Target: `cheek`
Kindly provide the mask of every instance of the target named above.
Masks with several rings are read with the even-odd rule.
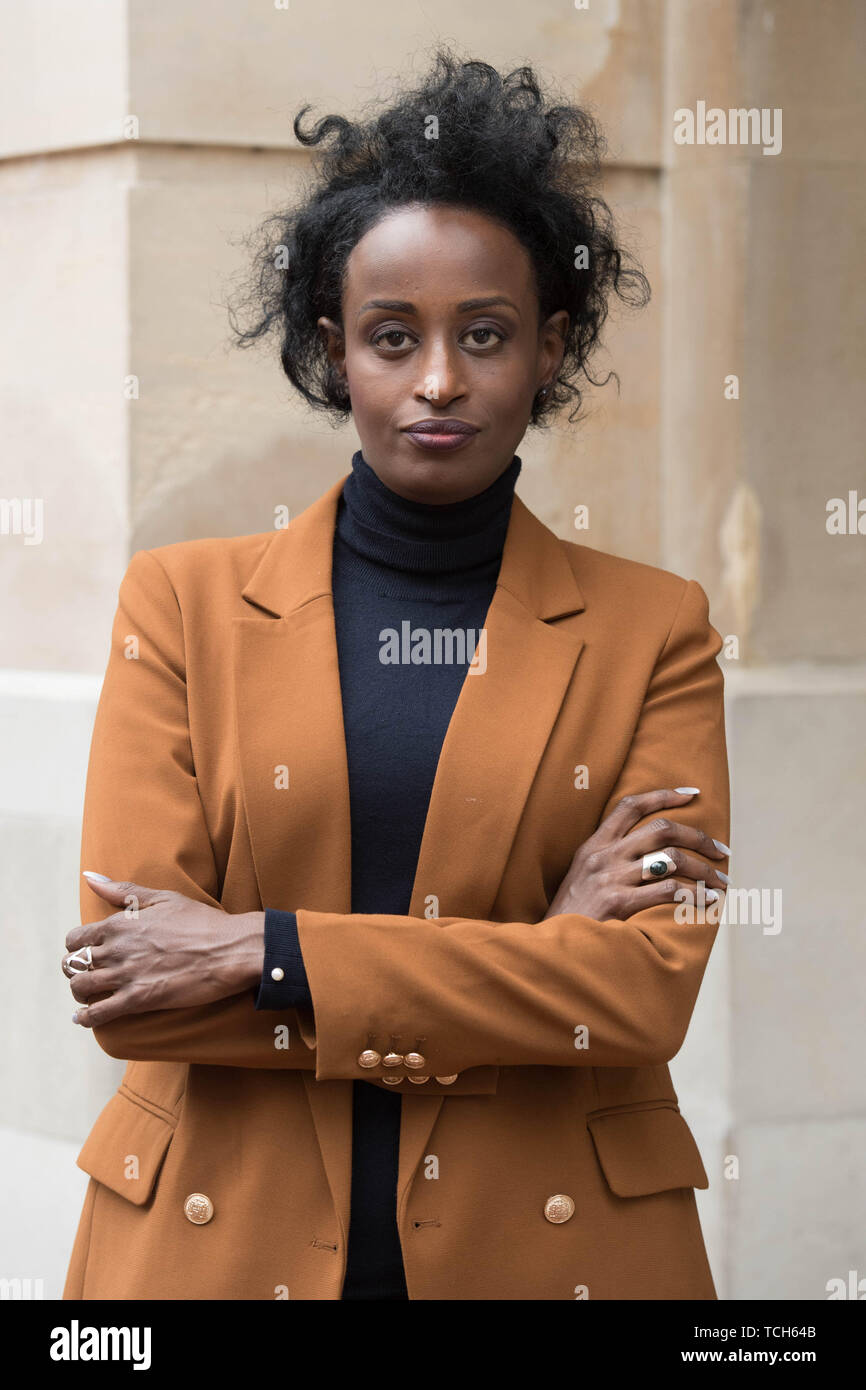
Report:
[[[499,413],[506,415],[518,415],[525,412],[532,395],[532,379],[526,367],[522,364],[510,364],[507,370],[494,370],[478,383],[489,403],[495,405]]]
[[[385,413],[394,401],[399,400],[405,391],[398,372],[384,370],[383,364],[373,357],[360,354],[354,357],[350,355],[347,359],[346,369],[354,405],[362,409],[368,414]]]

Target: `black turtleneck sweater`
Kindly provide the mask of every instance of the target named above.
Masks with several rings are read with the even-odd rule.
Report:
[[[338,502],[333,551],[333,593],[351,807],[351,912],[408,915],[419,851],[441,747],[495,589],[520,462],[517,455],[499,478],[482,492],[462,502],[440,505],[411,502],[384,485],[358,450]],[[353,1082],[353,1132],[350,1231],[342,1299],[407,1299],[396,1213],[401,1094],[405,1082],[389,1090],[364,1081]],[[313,1005],[300,951],[295,913],[268,908],[265,915],[265,960],[256,1008],[275,1009]],[[437,629],[464,629],[466,661],[408,661],[419,629],[432,633]],[[459,460],[444,459],[442,466],[460,470]],[[284,977],[275,981],[270,973],[279,967]]]

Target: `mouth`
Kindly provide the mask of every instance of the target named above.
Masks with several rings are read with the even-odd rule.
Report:
[[[451,417],[439,419],[426,418],[404,428],[403,432],[419,447],[426,450],[453,450],[461,447],[473,439],[479,431],[477,427],[459,419]]]

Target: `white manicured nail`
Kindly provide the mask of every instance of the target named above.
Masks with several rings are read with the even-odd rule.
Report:
[[[99,881],[108,882],[114,881],[110,877],[100,873],[92,871],[82,871],[83,876]]]
[[[700,789],[696,787],[678,787],[674,789],[677,793],[686,793],[695,794],[699,793]]]

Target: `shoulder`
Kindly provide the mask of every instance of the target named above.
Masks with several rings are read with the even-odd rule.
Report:
[[[155,590],[173,590],[178,602],[189,603],[200,595],[213,601],[239,593],[278,532],[271,531],[227,537],[200,538],[166,544],[134,552],[129,562],[122,586],[142,585]]]
[[[233,617],[244,615],[248,611],[240,593],[278,532],[272,531],[238,536],[203,538],[171,543],[137,551],[132,554],[119,587],[118,604],[127,622],[138,629],[149,631],[155,641],[165,645],[193,632],[218,641]]]
[[[576,578],[587,599],[601,600],[606,596],[616,601],[624,597],[645,603],[672,602],[677,603],[683,596],[689,580],[673,571],[562,539],[560,543]]]
[[[673,571],[566,540],[560,540],[563,550],[583,596],[587,611],[634,630],[635,624],[655,634],[663,642],[676,628],[706,633],[709,628],[709,602],[706,592],[697,580],[685,577]]]
[[[136,553],[148,556],[163,570],[172,582],[187,584],[201,581],[223,572],[245,577],[254,567],[277,533],[273,529],[266,532],[226,537],[201,538],[161,545]]]

